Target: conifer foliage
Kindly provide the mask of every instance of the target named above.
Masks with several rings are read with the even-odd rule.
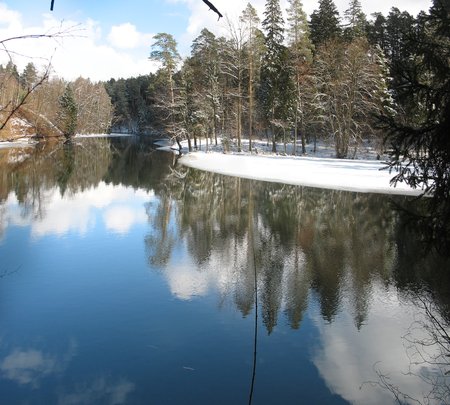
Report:
[[[319,8],[312,13],[310,22],[311,40],[316,47],[330,40],[338,38],[341,34],[340,19],[338,10],[333,0],[319,0]]]
[[[68,139],[75,135],[76,130],[77,126],[77,121],[78,107],[76,103],[73,90],[71,85],[66,85],[64,92],[60,97],[58,101],[59,105],[58,118],[58,125],[64,136]]]
[[[445,252],[450,252],[450,86],[450,14],[446,0],[435,0],[428,16],[423,17],[423,35],[413,59],[415,64],[414,69],[404,68],[404,91],[415,95],[420,107],[415,120],[406,120],[401,117],[384,117],[384,122],[389,133],[386,140],[391,150],[390,166],[400,171],[394,178],[393,182],[404,182],[416,188],[420,188],[431,197],[423,200],[424,210],[416,218],[428,231],[424,233],[424,237]]]

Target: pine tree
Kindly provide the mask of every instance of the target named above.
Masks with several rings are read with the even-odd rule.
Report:
[[[71,85],[66,85],[64,92],[59,99],[58,126],[63,133],[66,138],[69,139],[75,134],[77,127],[77,120],[78,108],[75,99],[73,90]]]
[[[333,0],[319,0],[319,8],[312,13],[310,23],[311,39],[316,48],[329,40],[340,37],[341,33],[339,13]]]
[[[152,51],[150,55],[150,59],[158,62],[161,64],[161,68],[166,75],[166,79],[169,85],[170,96],[173,103],[174,93],[173,95],[174,88],[173,79],[177,66],[181,59],[177,49],[177,43],[171,34],[163,33],[159,33],[152,38],[156,41],[152,45]]]
[[[176,114],[177,116],[176,108],[174,74],[181,59],[177,49],[177,43],[171,34],[163,33],[159,33],[153,37],[155,41],[152,45],[152,51],[150,55],[150,59],[159,62],[161,65],[160,73],[164,76],[168,93],[163,95],[160,101],[160,108],[166,111],[166,129],[170,136],[176,140],[176,141],[181,151],[181,142],[180,133],[177,129],[178,124]]]
[[[248,130],[249,144],[249,150],[251,153],[252,149],[253,121],[255,101],[255,83],[259,74],[261,62],[260,61],[263,50],[262,36],[258,27],[260,22],[256,9],[249,3],[248,3],[240,18],[247,32],[247,40],[245,45],[248,62]]]

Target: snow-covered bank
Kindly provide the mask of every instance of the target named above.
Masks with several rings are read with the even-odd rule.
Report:
[[[127,137],[133,137],[137,136],[134,134],[120,133],[116,133],[112,132],[112,133],[105,134],[107,133],[102,133],[82,134],[77,134],[73,137],[76,139],[81,138],[108,138]]]
[[[0,149],[9,148],[23,148],[32,147],[37,143],[33,141],[32,141],[28,138],[22,138],[12,141],[0,141]]]
[[[403,183],[398,183],[396,187],[390,186],[390,180],[395,175],[387,170],[382,170],[386,165],[380,161],[368,160],[344,160],[324,158],[308,157],[276,156],[264,156],[237,154],[226,154],[215,152],[194,152],[181,157],[179,161],[183,165],[194,168],[222,174],[258,180],[304,186],[360,192],[418,196],[422,190],[413,189]]]

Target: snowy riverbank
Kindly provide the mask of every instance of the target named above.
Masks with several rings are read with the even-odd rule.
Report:
[[[324,149],[319,155],[321,157],[272,155],[266,154],[251,155],[247,153],[225,154],[217,151],[188,153],[180,158],[179,162],[185,166],[226,175],[258,180],[296,185],[359,192],[418,196],[423,192],[419,189],[413,189],[403,183],[398,183],[396,187],[390,185],[390,181],[395,174],[386,169],[386,163],[375,159],[361,159],[347,160],[331,158],[322,156],[330,156],[329,151]],[[375,154],[366,153],[364,157],[371,157]]]

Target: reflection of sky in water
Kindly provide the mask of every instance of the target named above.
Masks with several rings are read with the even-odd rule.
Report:
[[[58,404],[63,405],[94,404],[102,403],[110,405],[118,405],[127,403],[128,395],[134,391],[135,385],[123,378],[116,380],[102,376],[92,381],[77,384],[72,391],[60,393],[58,396]]]
[[[369,404],[392,403],[392,396],[378,386],[370,383],[379,382],[375,370],[389,377],[390,383],[414,398],[423,400],[423,394],[432,388],[418,377],[407,375],[409,371],[416,373],[423,372],[420,366],[412,366],[405,347],[403,336],[414,321],[417,310],[412,303],[401,302],[398,298],[394,288],[386,288],[374,282],[374,298],[371,303],[367,322],[358,330],[355,326],[348,311],[344,311],[336,322],[325,324],[321,318],[320,314],[313,311],[312,315],[315,324],[318,329],[320,342],[313,356],[314,363],[330,389],[352,403]]]
[[[22,348],[15,348],[0,361],[0,369],[2,377],[13,381],[19,384],[29,385],[35,388],[39,388],[42,379],[53,374],[60,374],[64,372],[72,358],[76,355],[77,345],[76,341],[71,341],[66,351],[60,355],[49,353],[33,348],[26,349]]]
[[[396,288],[387,287],[375,279],[372,281],[366,321],[358,329],[355,324],[353,309],[347,299],[338,315],[331,323],[327,323],[322,317],[313,297],[309,303],[308,316],[313,323],[317,335],[311,353],[311,359],[330,391],[353,404],[390,404],[395,402],[391,393],[380,387],[377,372],[389,377],[389,383],[413,398],[423,400],[424,396],[431,388],[429,384],[421,379],[418,375],[434,371],[430,365],[412,365],[406,349],[404,336],[416,319],[418,308],[411,302],[400,300]],[[216,292],[220,296],[229,298],[236,296],[242,273],[235,270],[247,267],[246,242],[239,244],[239,250],[229,254],[223,254],[228,248],[212,250],[209,257],[199,266],[194,263],[187,254],[174,255],[163,270],[172,295],[182,300],[190,300]],[[286,257],[284,279],[282,289],[282,306],[279,311],[283,312],[289,307],[290,273],[295,273],[291,258]],[[423,331],[418,331],[414,339],[422,339],[427,336]],[[436,352],[436,348],[429,348],[429,354]],[[299,260],[304,261],[304,255]],[[251,290],[246,292],[252,294]]]
[[[144,224],[147,220],[144,204],[152,198],[153,194],[142,190],[135,190],[130,187],[109,185],[102,182],[95,188],[90,188],[72,195],[61,196],[58,188],[43,191],[45,203],[44,215],[38,217],[34,213],[24,214],[14,194],[10,194],[5,204],[7,211],[2,222],[15,226],[24,226],[31,225],[31,235],[35,239],[48,235],[62,236],[70,232],[83,235],[97,226],[100,212],[104,226],[109,230],[118,234],[126,234],[134,224]]]
[[[17,272],[0,280],[0,330],[4,331],[0,341],[0,387],[26,391],[20,399],[32,398],[36,391],[50,390],[60,404],[101,403],[111,404],[146,403],[152,398],[157,403],[210,403],[205,400],[219,394],[225,403],[240,403],[247,398],[253,348],[253,274],[248,265],[251,254],[247,237],[230,235],[205,253],[196,257],[187,241],[192,235],[181,237],[175,219],[170,215],[168,229],[174,246],[166,261],[153,266],[151,255],[161,238],[152,226],[157,220],[157,199],[152,193],[123,186],[113,186],[102,182],[96,187],[62,197],[57,189],[45,191],[43,213],[26,212],[11,194],[2,209],[2,222],[6,232],[0,246],[8,255],[6,262],[11,268],[21,267]],[[399,300],[397,290],[372,278],[367,289],[366,316],[359,329],[355,325],[355,299],[351,277],[341,276],[343,303],[330,324],[322,318],[316,293],[310,288],[314,271],[308,268],[308,254],[299,249],[297,255],[280,253],[283,272],[276,296],[280,304],[274,311],[278,317],[269,336],[261,317],[256,382],[255,403],[310,403],[324,393],[324,403],[386,404],[394,403],[392,396],[378,386],[364,383],[377,380],[375,369],[389,374],[392,383],[413,397],[420,398],[429,387],[417,378],[405,375],[410,364],[401,336],[416,318],[413,304]],[[287,319],[287,314],[295,304],[304,311],[294,329]],[[265,278],[259,281],[260,299],[271,292],[264,290]],[[270,239],[270,230],[260,230],[262,235]]]
[[[35,349],[31,349],[16,348],[2,360],[0,362],[0,374],[2,378],[9,380],[23,386],[28,386],[34,390],[40,389],[46,378],[53,378],[62,376],[77,353],[77,342],[71,341],[66,352],[59,354],[50,353]],[[73,386],[67,386],[59,390],[57,403],[63,405],[92,404],[101,403],[113,405],[123,404],[127,403],[127,396],[135,389],[135,385],[123,378],[115,379],[104,376],[99,376],[94,379],[84,382],[78,382]]]

